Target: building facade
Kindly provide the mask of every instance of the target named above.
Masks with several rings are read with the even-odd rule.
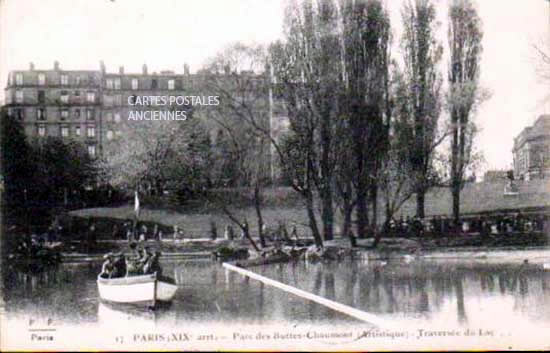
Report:
[[[5,108],[9,116],[18,120],[23,126],[26,135],[32,138],[52,136],[76,140],[85,144],[91,156],[98,156],[105,141],[114,138],[120,132],[116,125],[128,117],[129,111],[148,107],[131,106],[128,102],[129,96],[183,95],[193,87],[194,78],[189,72],[189,68],[185,66],[184,74],[176,74],[170,71],[149,74],[145,64],[141,73],[125,73],[122,66],[117,73],[107,73],[103,63],[100,64],[100,70],[63,70],[56,61],[52,70],[37,70],[31,62],[28,70],[10,72],[5,90]]]
[[[130,114],[140,110],[175,110],[174,106],[154,106],[129,104],[138,96],[162,96],[217,95],[214,82],[219,86],[227,84],[226,91],[237,89],[244,91],[242,87],[231,87],[237,82],[256,82],[265,79],[265,75],[242,71],[240,75],[248,80],[233,80],[235,72],[226,72],[213,74],[205,71],[191,74],[188,66],[184,65],[183,73],[176,73],[172,71],[148,72],[148,68],[144,64],[140,73],[126,73],[123,66],[116,72],[108,72],[103,62],[100,62],[99,70],[63,70],[56,61],[52,69],[39,70],[31,63],[28,70],[10,71],[5,92],[5,108],[8,116],[19,121],[28,137],[35,139],[51,136],[75,140],[86,145],[89,155],[93,157],[99,156],[107,142],[123,134],[124,121],[128,121]],[[251,98],[248,107],[252,107],[265,123],[265,127],[269,129],[273,118],[273,101],[271,92],[254,88],[254,84],[246,89]],[[197,109],[196,113],[204,122],[214,143],[221,128],[213,119],[209,119],[208,109]],[[264,169],[273,173],[272,152],[267,147],[265,157],[269,166]],[[229,115],[223,119],[234,120],[238,128],[239,120]]]
[[[101,74],[97,71],[65,71],[60,69],[59,63],[55,62],[53,70],[35,70],[33,63],[27,71],[15,71],[10,73],[5,91],[5,106],[8,115],[20,121],[27,136],[34,137],[57,136],[57,137],[77,139],[86,145],[90,155],[95,156],[98,150],[101,122]]]
[[[514,172],[515,179],[530,180],[536,178],[542,178],[550,176],[550,115],[541,115],[532,126],[526,127],[514,140],[513,154]]]

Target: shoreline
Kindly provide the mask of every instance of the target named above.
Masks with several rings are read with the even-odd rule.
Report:
[[[388,251],[386,252],[374,249],[356,248],[348,248],[354,251],[353,261],[362,261],[403,260],[408,261],[413,260],[425,260],[429,261],[450,260],[491,261],[498,260],[520,262],[526,259],[533,263],[542,262],[550,262],[550,246],[534,246],[525,248],[509,247],[497,247],[493,248],[483,247],[473,247],[438,249],[427,249],[415,254],[405,251]],[[161,259],[165,261],[177,261],[195,259],[211,259],[212,252],[207,250],[197,251],[167,252],[163,253]],[[62,257],[62,263],[85,263],[94,262],[103,260],[103,254],[61,253]]]

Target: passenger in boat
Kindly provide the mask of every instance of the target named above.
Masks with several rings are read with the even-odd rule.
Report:
[[[147,262],[144,267],[144,274],[151,274],[156,272],[157,276],[157,278],[161,276],[162,276],[162,268],[160,265],[159,259],[161,254],[161,252],[157,250],[155,253],[150,256]]]
[[[100,277],[105,278],[112,278],[115,273],[115,264],[112,253],[109,253],[104,255],[105,260],[102,266],[102,270],[100,274]]]
[[[138,261],[138,265],[140,269],[143,274],[146,274],[146,266],[147,264],[150,260],[152,256],[150,252],[148,247],[143,247],[140,253],[140,257]]]
[[[126,276],[138,275],[141,274],[141,270],[140,261],[141,255],[137,248],[137,244],[133,242],[129,245],[132,252],[132,254],[130,257],[126,258]]]
[[[112,276],[112,278],[123,277],[126,273],[126,260],[123,254],[122,253],[118,253],[114,258],[115,258],[114,263],[114,272]]]

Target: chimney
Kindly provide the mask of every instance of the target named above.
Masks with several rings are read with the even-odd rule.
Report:
[[[59,64],[60,63],[56,60],[55,62],[54,60],[54,70],[58,71],[60,69]]]
[[[124,75],[124,66],[120,66],[119,69],[119,73],[120,75]]]
[[[35,67],[34,63],[32,62],[30,62],[29,67],[29,69],[30,71],[34,71]]]
[[[143,64],[142,71],[143,75],[147,75],[148,74],[147,65],[145,64]]]
[[[186,75],[190,75],[190,70],[189,65],[185,63],[184,66],[184,74]]]
[[[104,62],[102,59],[100,62],[100,69],[102,74],[105,74],[106,69],[105,66]]]

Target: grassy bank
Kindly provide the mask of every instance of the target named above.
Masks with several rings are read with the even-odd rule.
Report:
[[[252,198],[250,189],[217,190],[215,197],[211,195],[201,200],[189,202],[183,205],[163,205],[161,200],[145,201],[139,218],[145,222],[156,223],[165,227],[164,234],[171,233],[174,225],[182,229],[183,237],[189,239],[210,237],[211,222],[215,222],[220,238],[226,226],[233,224],[222,210],[219,203],[228,205],[232,213],[240,220],[248,219],[252,234],[257,234],[256,214],[252,204]],[[461,210],[464,215],[500,211],[508,211],[550,208],[550,180],[537,180],[526,183],[518,183],[520,193],[515,196],[504,196],[505,182],[475,183],[466,185],[462,193]],[[285,223],[289,230],[295,224],[300,235],[309,235],[307,215],[298,195],[289,188],[270,188],[264,190],[264,200],[263,215],[264,221],[270,229],[276,229],[280,222]],[[134,212],[132,203],[123,206],[86,209],[70,212],[77,217],[113,219],[122,222],[133,218]],[[448,189],[432,189],[426,196],[426,216],[449,215],[451,207],[451,196]],[[415,216],[415,203],[411,198],[396,216]],[[341,224],[341,218],[337,213],[335,227],[338,234]],[[379,221],[384,219],[382,205],[380,205]],[[110,231],[108,226],[105,230],[98,229],[101,234]]]
[[[461,213],[466,215],[500,211],[512,211],[520,209],[527,209],[546,207],[550,207],[550,179],[544,179],[540,180],[533,180],[528,182],[516,181],[519,191],[518,195],[511,196],[503,194],[507,181],[471,183],[466,184],[461,194]],[[431,190],[426,196],[426,206],[425,210],[427,216],[440,215],[450,215],[452,208],[452,198],[449,189],[445,188],[437,188]],[[400,213],[404,215],[415,215],[415,205],[414,200],[410,199],[403,207]]]

